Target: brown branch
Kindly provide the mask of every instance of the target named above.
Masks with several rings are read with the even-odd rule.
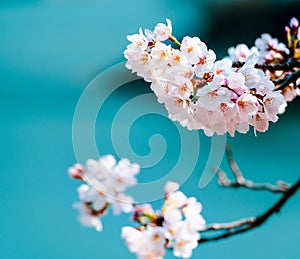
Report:
[[[220,223],[209,226],[201,232],[212,231],[216,231],[225,230],[225,233],[221,233],[221,234],[210,237],[202,237],[198,242],[199,244],[218,240],[227,238],[231,236],[246,232],[251,230],[260,226],[268,220],[273,214],[278,213],[285,204],[289,198],[293,196],[297,192],[300,187],[300,177],[297,182],[288,189],[277,202],[264,213],[257,217],[253,218],[243,219],[229,223]]]
[[[226,154],[229,165],[232,172],[234,176],[235,180],[231,180],[227,177],[226,173],[219,168],[215,170],[218,176],[218,184],[224,187],[239,188],[246,188],[254,190],[260,190],[269,191],[275,193],[284,193],[288,191],[290,187],[290,185],[282,181],[278,181],[276,186],[269,183],[255,183],[249,180],[245,179],[242,173],[234,159],[233,156],[231,148],[229,144],[227,144],[226,147]]]
[[[284,63],[278,64],[257,64],[256,63],[255,68],[265,70],[269,70],[267,71],[274,72],[279,70],[282,71],[291,71],[295,68],[300,68],[300,61],[296,60],[293,59]],[[233,62],[232,67],[238,68],[242,67],[245,63],[246,62],[242,62],[236,61],[237,62]]]
[[[226,146],[226,153],[228,162],[231,170],[234,176],[235,180],[229,180],[225,172],[220,169],[217,169],[216,172],[218,175],[218,181],[221,186],[228,187],[237,188],[242,187],[247,188],[253,190],[266,190],[275,193],[282,193],[282,197],[272,206],[265,212],[257,217],[243,218],[236,221],[225,223],[216,223],[209,225],[199,233],[212,232],[223,232],[212,236],[202,237],[197,243],[203,243],[227,238],[231,236],[246,232],[251,230],[261,225],[267,221],[272,215],[280,211],[289,198],[293,196],[297,191],[300,187],[300,177],[298,180],[293,186],[291,186],[279,180],[276,186],[268,183],[264,184],[258,184],[248,180],[244,178],[242,173],[234,159],[231,148],[228,143]]]
[[[228,143],[225,148],[227,160],[230,167],[235,177],[237,182],[240,183],[244,182],[245,180],[245,179],[237,164],[234,159],[233,156],[232,152],[231,147]]]
[[[252,217],[253,218],[249,218],[241,219],[236,221],[225,223],[214,223],[210,225],[209,225],[203,230],[200,231],[203,232],[204,232],[216,230],[229,230],[235,228],[240,227],[244,225],[250,224],[254,222],[255,222],[256,218]]]
[[[298,70],[297,70],[290,74],[287,78],[282,81],[280,85],[276,87],[277,90],[281,90],[283,89],[290,84],[296,82],[300,77],[300,69]]]

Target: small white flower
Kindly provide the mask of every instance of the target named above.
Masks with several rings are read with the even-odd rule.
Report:
[[[107,199],[112,205],[113,213],[116,215],[118,215],[122,213],[122,212],[127,213],[129,213],[133,211],[133,206],[134,200],[131,196],[123,194],[124,193],[119,193],[112,197],[108,197]]]
[[[191,215],[200,214],[202,210],[202,206],[201,203],[197,202],[196,198],[194,197],[190,197],[187,199],[187,203],[183,210],[183,213],[187,218],[191,216]]]
[[[92,174],[95,177],[98,179],[103,179],[107,177],[114,166],[115,166],[116,162],[115,158],[111,155],[107,155],[102,157],[97,161],[92,159],[87,160],[86,165],[87,171]]]
[[[190,258],[192,255],[192,250],[196,248],[198,245],[198,241],[200,238],[200,234],[197,232],[191,232],[189,231],[185,222],[181,222],[176,225],[176,226],[174,238],[173,250],[173,254],[178,257],[186,258]]]
[[[251,125],[254,126],[254,132],[256,136],[256,131],[260,132],[264,132],[268,129],[269,123],[269,121],[268,120],[263,118],[262,114],[255,114],[257,115],[253,116],[252,120],[250,122]]]
[[[175,83],[169,83],[169,94],[175,97],[182,99],[188,99],[189,97],[193,92],[193,85],[191,81],[191,80],[182,77],[180,78],[178,77]]]
[[[136,253],[141,250],[142,246],[143,248],[142,237],[142,232],[132,227],[126,226],[122,228],[121,236],[125,241],[128,248],[132,253]]]
[[[84,184],[77,188],[77,190],[79,195],[79,199],[83,202],[92,203],[92,208],[97,211],[102,209],[105,205],[106,201],[106,197],[99,193],[96,189],[91,186]]]
[[[220,105],[222,103],[227,103],[230,101],[231,93],[229,89],[222,87],[217,86],[213,84],[209,84],[197,91],[197,96],[199,96],[199,103],[201,103],[201,106],[208,110],[213,110],[217,109]]]
[[[164,228],[158,227],[154,227],[149,226],[144,230],[140,231],[131,227],[123,227],[121,235],[125,241],[130,251],[137,254],[138,258],[159,259],[165,254],[165,250],[164,246],[166,241],[165,232]]]
[[[170,206],[174,208],[180,208],[186,204],[187,200],[187,198],[185,194],[180,191],[177,191],[172,193],[166,197],[166,203]]]
[[[289,54],[289,51],[285,44],[281,43],[278,42],[278,39],[274,38],[271,37],[269,33],[265,33],[261,35],[261,38],[256,39],[255,44],[256,46],[259,50],[260,57],[259,62],[270,62],[275,59],[279,59],[279,60],[283,59],[283,54],[281,53]]]
[[[163,222],[167,225],[171,226],[177,223],[182,220],[182,215],[179,209],[171,208],[169,209],[167,208],[163,215],[165,222]]]
[[[198,63],[205,64],[206,62],[206,57],[209,54],[206,46],[198,37],[194,37],[192,38],[188,36],[187,36],[183,38],[182,43],[180,49],[185,56],[186,56],[188,61],[193,65],[198,64]]]
[[[154,227],[148,226],[146,230],[145,232],[144,230],[145,240],[146,246],[142,252],[142,256],[143,255],[147,256],[147,258],[159,258],[163,256],[165,252],[165,248],[164,248],[166,240],[165,234],[165,230],[161,227]]]
[[[214,61],[213,69],[212,67],[212,72],[214,72],[216,76],[217,75],[224,73],[231,69],[232,65],[232,61],[230,59],[226,58],[223,59],[215,62]]]
[[[91,210],[87,208],[87,207],[85,204],[81,203],[76,203],[72,206],[77,209],[79,210],[80,214],[78,218],[78,219],[82,225],[89,227],[94,227],[98,232],[102,231],[103,228],[102,223],[99,217],[93,215]]]
[[[149,61],[151,58],[148,52],[136,52],[134,48],[130,48],[130,44],[127,49],[124,51],[124,55],[128,61],[127,60],[126,66],[127,68],[132,70],[132,72],[136,72],[137,74],[138,75],[146,79],[150,77],[151,79],[151,74],[150,70]]]
[[[83,176],[83,174],[85,170],[82,164],[76,164],[74,165],[68,169],[69,176],[75,179],[79,179],[82,180]]]
[[[239,44],[235,47],[230,47],[228,50],[229,57],[232,61],[236,61],[245,62],[248,58],[248,57],[254,53],[258,53],[258,49],[256,47],[252,47],[250,50],[247,45],[243,44]]]
[[[216,56],[213,50],[209,49],[208,51],[206,45],[203,45],[201,49],[201,53],[199,53],[199,56],[198,63],[195,64],[195,74],[199,77],[203,76],[204,73],[210,72],[213,70],[213,66],[216,59]]]
[[[164,94],[158,96],[158,102],[163,103],[164,103],[169,115],[170,120],[179,121],[181,125],[186,126],[186,122],[187,124],[190,118],[191,118],[193,109],[192,108],[192,104],[190,100],[188,99],[182,99],[178,97],[174,97],[170,95]]]
[[[119,162],[115,167],[111,169],[111,172],[109,177],[106,182],[107,185],[111,185],[114,192],[122,192],[126,190],[128,188],[134,186],[137,182],[137,178],[136,180],[135,175],[139,173],[139,165],[135,164],[131,164],[127,159],[123,159],[119,161]]]
[[[277,115],[279,113],[279,109],[284,102],[284,97],[281,93],[277,91],[274,91],[269,93],[263,98],[264,104],[265,112],[267,115],[269,120],[273,122],[276,122],[278,118]]]
[[[192,38],[187,36],[183,38],[181,47],[180,48],[182,52],[187,58],[187,59],[190,64],[195,65],[195,72],[198,77],[202,77],[203,73],[208,72],[212,69],[213,65],[214,60],[215,61],[216,57],[215,53],[211,50],[208,50],[206,44],[201,41],[198,37],[194,37]]]
[[[132,42],[136,49],[138,49],[140,51],[145,51],[147,49],[148,45],[148,41],[147,37],[143,34],[141,27],[139,30],[139,34],[129,35],[128,34],[127,39],[131,42]]]
[[[169,195],[169,194],[174,192],[178,190],[179,189],[179,185],[178,183],[169,181],[169,182],[166,183],[164,189],[165,195]]]
[[[155,36],[154,37],[156,41],[164,41],[168,39],[172,34],[172,25],[170,20],[168,19],[166,19],[167,23],[167,25],[166,25],[162,23],[158,23],[155,27],[153,32]]]
[[[233,90],[236,94],[240,95],[246,92],[248,89],[245,85],[245,78],[243,74],[238,72],[239,73],[233,72],[227,76],[228,87]]]
[[[237,101],[239,116],[245,120],[246,120],[250,117],[249,116],[256,114],[258,110],[259,106],[258,99],[254,96],[251,94],[249,94],[245,93],[239,97]]]
[[[281,42],[280,44],[276,38],[272,38],[270,34],[266,33],[265,33],[261,35],[261,38],[256,39],[255,44],[260,51],[264,51],[272,49],[284,49],[284,46]]]

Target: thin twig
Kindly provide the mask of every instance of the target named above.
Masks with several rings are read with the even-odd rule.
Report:
[[[238,166],[233,157],[232,150],[231,151],[231,147],[228,143],[225,148],[227,160],[230,167],[235,177],[237,182],[239,183],[243,183],[245,180],[245,179]]]
[[[247,224],[251,224],[251,223],[255,222],[256,218],[254,217],[250,218],[241,219],[236,221],[225,223],[214,223],[210,225],[209,225],[203,230],[200,231],[203,232],[218,230],[228,230],[242,226]]]
[[[284,193],[288,191],[290,187],[290,185],[282,181],[278,181],[276,186],[269,183],[255,183],[249,180],[245,179],[242,173],[234,159],[233,156],[231,148],[229,144],[227,144],[226,147],[226,153],[228,162],[235,179],[236,180],[229,180],[225,172],[219,168],[215,170],[218,176],[218,182],[221,186],[225,187],[238,188],[246,188],[254,190],[269,191],[275,193]]]
[[[275,193],[283,193],[287,192],[288,189],[290,185],[282,181],[278,181],[276,186],[269,183],[255,183],[249,180],[245,180],[242,182],[232,181],[228,179],[225,173],[225,172],[220,169],[218,169],[216,173],[217,173],[218,177],[218,184],[224,187],[237,188],[245,188],[258,191],[269,191]]]
[[[198,242],[199,244],[202,243],[214,241],[227,238],[231,236],[246,232],[251,230],[260,226],[268,220],[273,214],[278,213],[290,197],[291,197],[297,192],[300,187],[300,177],[297,182],[287,190],[279,200],[271,207],[264,213],[259,216],[255,218],[243,219],[230,223],[222,223],[214,224],[210,226],[206,229],[200,232],[210,231],[216,230],[217,231],[222,230],[226,230],[225,233],[221,233],[221,234],[210,237],[202,237]]]

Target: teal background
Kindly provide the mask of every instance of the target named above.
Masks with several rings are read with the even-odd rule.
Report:
[[[0,258],[135,258],[129,252],[120,237],[121,226],[130,224],[129,215],[103,218],[104,229],[102,233],[81,226],[76,220],[77,212],[72,209],[72,203],[77,201],[76,188],[80,183],[69,179],[66,170],[76,161],[72,145],[72,119],[76,104],[82,92],[91,80],[104,69],[124,60],[123,52],[127,44],[126,35],[135,33],[139,27],[150,28],[169,17],[172,21],[175,35],[179,38],[185,35],[199,35],[221,58],[227,48],[242,41],[250,44],[263,32],[273,32],[277,37],[282,37],[281,31],[291,16],[298,15],[299,5],[296,1],[225,1],[133,1],[91,1],[63,1],[0,1],[0,155],[1,159],[0,180]],[[288,106],[286,113],[268,131],[255,137],[252,132],[229,140],[232,144],[235,156],[246,176],[255,181],[275,183],[278,178],[293,183],[299,176],[299,99]],[[201,245],[194,253],[194,258],[298,258],[300,253],[299,240],[300,192],[290,199],[280,214],[274,216],[261,228],[223,241]],[[222,222],[259,214],[278,199],[278,195],[244,190],[226,190],[219,187],[214,179],[205,189],[198,189],[198,182],[209,152],[210,140],[200,132],[201,150],[196,169],[182,188],[186,194],[196,196],[203,204],[203,214],[208,222]],[[168,149],[166,156],[157,167],[147,169],[146,176],[141,173],[141,179],[157,179],[175,164],[179,151],[178,133],[170,121],[155,115],[149,115],[139,119],[133,126],[130,137],[133,149],[141,155],[149,153],[147,142],[151,134],[160,133],[166,138]],[[103,125],[108,134],[97,135],[97,140],[104,153],[115,153],[110,138],[109,125],[116,108],[129,99],[140,94],[149,92],[149,85],[141,81],[121,87],[109,98],[98,121],[97,128]],[[229,170],[224,160],[222,168]],[[154,206],[159,206],[161,201],[157,201]],[[171,252],[165,258],[172,258]]]

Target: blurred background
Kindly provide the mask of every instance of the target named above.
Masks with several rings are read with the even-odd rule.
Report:
[[[126,35],[136,33],[139,27],[153,28],[157,22],[164,22],[166,17],[172,19],[174,35],[179,39],[186,35],[198,36],[222,58],[229,47],[242,42],[252,46],[261,33],[267,32],[284,41],[284,27],[294,15],[299,19],[300,1],[228,1],[188,0],[153,1],[72,0],[10,1],[1,0],[0,5],[0,152],[1,156],[0,193],[0,258],[135,258],[128,250],[120,236],[121,226],[130,224],[129,215],[103,218],[104,229],[102,233],[81,226],[76,219],[78,212],[72,209],[72,203],[77,201],[76,188],[80,183],[68,178],[67,168],[76,162],[72,144],[72,121],[76,104],[82,92],[92,79],[103,70],[124,60],[123,52],[127,44]],[[268,131],[255,137],[252,131],[245,135],[238,135],[233,139],[228,138],[233,147],[235,157],[246,177],[258,182],[275,182],[279,179],[293,183],[299,176],[298,160],[300,143],[299,100],[295,100],[289,107],[278,123],[271,125]],[[262,227],[251,232],[213,243],[204,244],[194,251],[193,258],[297,258],[300,253],[299,242],[300,192],[290,200],[279,214],[274,216]],[[204,205],[203,215],[209,223],[235,220],[244,217],[258,215],[277,200],[280,196],[263,192],[221,189],[214,180],[203,189],[199,189],[198,182],[209,154],[210,140],[200,132],[201,148],[198,162],[193,173],[181,188],[188,195],[195,195]],[[148,114],[135,122],[129,136],[133,148],[140,156],[149,153],[148,140],[150,135],[158,133],[164,136],[168,145],[167,153],[159,165],[141,172],[141,178],[153,180],[168,172],[177,162],[180,146],[178,133],[172,122],[159,116]],[[115,153],[110,137],[110,125],[117,108],[134,96],[150,92],[149,85],[140,80],[123,86],[110,97],[101,111],[102,117],[97,119],[97,127],[102,127],[103,134],[96,134],[97,143],[102,146],[101,153]],[[221,168],[229,170],[224,160]],[[153,204],[159,208],[161,201],[157,201]],[[144,103],[150,107],[158,103]],[[169,252],[165,258],[174,258]]]

